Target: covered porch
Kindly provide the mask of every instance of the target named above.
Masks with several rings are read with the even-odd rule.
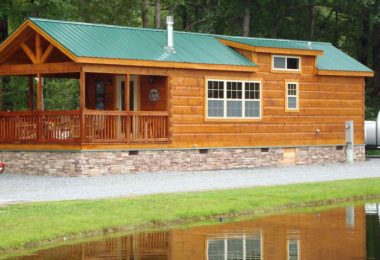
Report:
[[[28,111],[0,111],[0,143],[7,144],[79,144],[102,143],[114,144],[164,143],[169,141],[168,128],[167,89],[167,77],[148,75],[122,75],[99,73],[72,72],[59,74],[45,74],[41,69],[42,73],[23,75],[29,77]],[[69,77],[78,79],[80,88],[79,110],[57,110],[49,111],[44,108],[44,76],[49,77]]]
[[[20,93],[12,94],[22,96],[24,104],[21,108],[9,107],[1,105],[0,112],[0,144],[122,144],[169,143],[168,104],[169,91],[168,84],[168,76],[159,72],[142,68],[120,59],[80,58],[74,54],[33,23],[27,20],[7,39],[0,46],[0,83],[4,83],[12,77],[23,77],[22,83],[16,83],[25,85]],[[75,105],[68,109],[61,109],[56,106],[46,106],[45,100],[49,95],[49,86],[45,83],[52,79],[67,79],[75,82]],[[63,94],[55,100],[63,100],[68,98],[67,94]],[[64,89],[66,85],[62,84],[58,89]],[[8,102],[2,95],[3,102]],[[115,66],[117,62],[124,62]]]

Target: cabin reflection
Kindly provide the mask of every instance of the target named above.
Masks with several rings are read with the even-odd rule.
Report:
[[[364,206],[329,210],[318,213],[302,214],[292,214],[259,218],[254,220],[205,226],[188,229],[176,229],[165,232],[143,233],[114,238],[109,238],[102,241],[88,242],[39,251],[33,256],[21,257],[17,259],[114,259],[137,260],[238,260],[285,259],[293,260],[304,259],[366,259],[366,216]]]

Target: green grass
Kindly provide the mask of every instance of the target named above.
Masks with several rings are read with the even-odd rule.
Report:
[[[371,156],[380,156],[380,149],[376,149],[378,150],[366,150],[366,155]]]
[[[126,231],[138,228],[150,228],[154,226],[192,221],[203,220],[213,216],[247,214],[268,214],[283,209],[325,205],[337,202],[374,197],[380,197],[380,178],[370,179],[328,182],[324,183],[302,184],[283,186],[189,193],[164,194],[127,198],[80,201],[69,201],[20,204],[0,207],[0,251],[8,251],[28,245],[35,244],[40,241],[53,241],[64,236],[71,238],[78,238],[91,235],[97,235],[117,231]]]

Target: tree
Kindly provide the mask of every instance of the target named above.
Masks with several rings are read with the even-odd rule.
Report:
[[[158,30],[161,26],[161,15],[160,15],[161,13],[160,0],[156,0],[155,7],[155,28],[158,28]]]
[[[142,27],[148,27],[148,12],[149,4],[149,0],[143,0],[141,15],[142,13]]]
[[[244,36],[248,37],[250,33],[250,0],[246,0],[245,3],[244,15],[243,20],[243,36]]]

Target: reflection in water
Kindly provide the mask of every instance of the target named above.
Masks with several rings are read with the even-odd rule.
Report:
[[[367,259],[380,259],[380,204],[366,204],[365,206],[366,220],[366,243]]]
[[[279,216],[270,216],[248,221],[235,222],[184,229],[175,229],[163,232],[140,233],[116,238],[109,238],[101,241],[89,242],[59,247],[38,251],[33,255],[20,257],[16,259],[108,259],[143,260],[230,260],[287,259],[291,260],[308,259],[380,259],[380,237],[379,204],[368,204],[364,206],[341,208],[316,213],[304,214],[290,214]]]
[[[238,234],[230,235],[226,234],[222,237],[215,237],[209,236],[207,239],[207,255],[209,260],[230,259],[236,259],[257,260],[262,259],[262,236],[261,232],[256,234]]]

